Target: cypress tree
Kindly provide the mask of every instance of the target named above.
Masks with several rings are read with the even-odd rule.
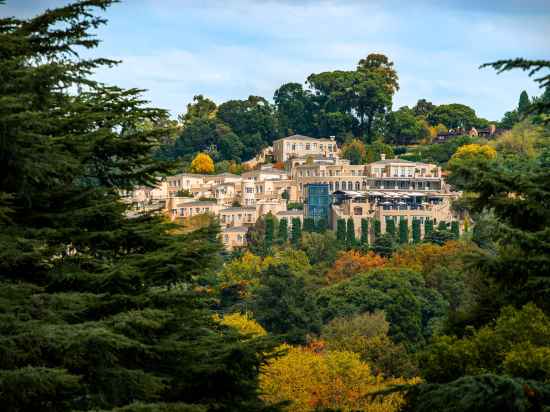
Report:
[[[287,242],[288,238],[288,220],[285,218],[281,218],[279,222],[278,233],[277,237],[280,244],[283,244]]]
[[[315,222],[313,218],[309,217],[305,218],[304,217],[303,227],[303,231],[306,232],[314,232],[315,230]]]
[[[275,223],[274,221],[275,219],[271,214],[267,214],[265,218],[265,227],[264,246],[266,249],[270,249],[272,247],[273,243],[275,228]]]
[[[292,244],[296,246],[299,246],[301,239],[302,230],[300,218],[294,218],[292,219],[291,240]]]
[[[437,230],[441,231],[448,230],[448,226],[449,226],[448,222],[444,221],[441,221],[438,223]]]
[[[346,223],[345,219],[338,219],[337,222],[337,232],[336,234],[337,240],[342,246],[346,244]]]
[[[519,98],[518,107],[518,112],[521,118],[522,117],[523,117],[528,113],[530,105],[529,97],[526,91],[522,91]]]
[[[356,244],[355,230],[354,226],[354,222],[352,218],[348,218],[347,223],[346,243],[348,248],[353,248]]]
[[[457,240],[460,236],[459,221],[452,221],[451,224],[451,231],[456,238]]]
[[[407,244],[409,241],[408,225],[408,221],[405,219],[401,219],[399,223],[399,242],[402,244]]]
[[[369,241],[369,223],[367,218],[362,218],[361,221],[361,244],[364,248],[368,247]]]
[[[396,234],[396,230],[395,223],[394,219],[390,219],[386,220],[386,233],[391,234],[389,235],[395,236]]]
[[[419,243],[421,240],[421,221],[418,219],[413,219],[412,226],[412,233],[413,243]]]
[[[315,231],[319,233],[323,233],[327,230],[328,226],[327,221],[325,218],[320,218],[317,222],[315,229]]]
[[[48,412],[99,410],[259,410],[264,406],[258,399],[257,374],[271,346],[254,339],[245,342],[233,331],[215,321],[204,297],[194,291],[202,279],[220,266],[219,226],[213,223],[189,234],[157,215],[134,215],[119,194],[140,185],[155,186],[158,176],[168,172],[168,166],[150,157],[168,129],[143,127],[168,119],[166,111],[144,107],[139,91],[104,86],[88,78],[90,72],[115,63],[104,59],[84,60],[76,52],[99,44],[89,31],[105,21],[92,13],[110,5],[112,0],[87,0],[46,12],[30,20],[0,19],[0,153],[2,168],[0,177],[0,324],[3,354],[0,358],[0,403],[3,411],[35,411]]]
[[[433,220],[431,219],[427,219],[425,220],[424,231],[424,238],[425,238],[430,235],[433,231]]]
[[[381,224],[380,220],[376,219],[374,219],[373,222],[373,231],[375,239],[379,237],[381,234]]]

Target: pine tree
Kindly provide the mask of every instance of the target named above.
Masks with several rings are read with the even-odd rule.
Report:
[[[183,235],[178,228],[157,215],[131,216],[119,193],[139,185],[155,186],[158,176],[169,168],[150,157],[167,129],[141,127],[167,118],[166,111],[144,107],[138,90],[124,90],[99,84],[87,78],[92,71],[115,63],[104,59],[83,60],[74,52],[99,44],[89,31],[105,21],[92,15],[95,8],[106,9],[112,0],[87,0],[46,12],[29,20],[0,18],[0,155],[2,171],[0,175],[0,319],[3,355],[0,359],[0,403],[3,411],[48,411],[138,409],[129,405],[139,401],[141,410],[259,410],[263,405],[258,399],[257,372],[271,346],[257,340],[243,341],[237,334],[214,320],[204,297],[194,291],[198,281],[219,267],[221,247],[217,223]]]
[[[399,223],[399,242],[402,244],[407,244],[409,241],[408,225],[408,221],[405,219],[401,219]]]
[[[292,221],[291,237],[291,241],[294,246],[299,246],[301,239],[302,231],[301,222],[300,218],[293,218]]]
[[[368,248],[369,240],[369,222],[367,218],[362,218],[361,221],[361,244],[363,248]]]
[[[523,90],[520,95],[518,105],[518,113],[520,117],[524,117],[528,112],[529,111],[530,103],[529,97],[526,91],[524,90]]]
[[[438,223],[437,230],[441,231],[446,230],[448,230],[448,226],[449,226],[448,222],[444,221],[441,221]]]
[[[413,219],[412,226],[412,233],[413,243],[420,243],[421,239],[421,221],[418,219]]]
[[[278,234],[277,237],[280,244],[283,244],[287,242],[288,238],[288,220],[285,218],[281,218],[279,222]]]
[[[306,232],[314,232],[315,228],[315,222],[313,218],[309,217],[305,218],[304,217],[303,227],[303,231]]]
[[[352,218],[348,218],[347,222],[346,235],[346,243],[348,248],[353,248],[356,244],[355,230],[354,226],[354,222]]]
[[[345,219],[338,219],[337,222],[337,232],[336,234],[337,240],[342,246],[346,244],[346,223]]]
[[[396,235],[396,231],[395,220],[391,218],[387,220],[386,221],[386,233],[390,234],[390,235],[394,236]]]

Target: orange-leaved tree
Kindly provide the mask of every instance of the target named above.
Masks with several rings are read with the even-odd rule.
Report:
[[[416,383],[418,380],[391,379],[385,380],[380,376],[373,376],[368,364],[360,360],[359,355],[348,351],[329,351],[324,349],[322,343],[317,342],[307,347],[287,347],[287,354],[271,361],[263,368],[260,378],[260,385],[263,399],[271,404],[287,400],[293,402],[286,410],[290,412],[303,412],[328,409],[346,411],[389,412],[397,411],[403,404],[403,399],[400,394],[394,394],[384,397],[375,397],[369,396],[393,384]]]
[[[214,163],[211,157],[206,153],[198,153],[195,157],[191,163],[190,170],[193,173],[197,173],[210,174],[214,172],[215,168]]]
[[[355,250],[351,250],[346,252],[342,252],[326,275],[327,283],[332,284],[346,279],[352,277],[357,274],[363,273],[371,269],[381,267],[387,263],[387,259],[378,255],[371,251],[365,254]]]

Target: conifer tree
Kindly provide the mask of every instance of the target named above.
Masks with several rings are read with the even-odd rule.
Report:
[[[420,243],[421,239],[421,221],[418,219],[413,219],[412,226],[412,233],[413,243]]]
[[[325,218],[320,218],[317,222],[315,226],[315,231],[319,233],[324,233],[327,229],[328,226],[327,221]]]
[[[396,228],[394,219],[389,219],[387,220],[386,221],[386,233],[392,235],[390,236],[395,236],[396,234]]]
[[[431,219],[427,219],[425,220],[424,231],[424,238],[425,238],[430,235],[433,231],[433,220]]]
[[[354,222],[352,218],[348,218],[347,222],[346,235],[346,243],[348,248],[352,248],[355,246],[356,242],[354,223]]]
[[[337,232],[336,234],[337,240],[342,246],[346,244],[346,231],[347,231],[346,227],[346,223],[345,219],[338,219],[337,222]]]
[[[264,245],[266,249],[267,250],[268,250],[272,247],[273,243],[275,228],[275,219],[272,214],[268,214],[265,218],[265,228]]]
[[[310,233],[315,231],[315,222],[313,218],[309,217],[305,218],[304,219],[303,226],[303,230],[304,232],[308,232]]]
[[[367,218],[363,218],[362,220],[361,218],[361,244],[364,248],[368,248],[369,240],[369,222]]]
[[[451,224],[451,231],[457,239],[460,237],[460,233],[459,222],[457,221],[452,221]]]
[[[291,241],[294,246],[299,246],[301,239],[302,231],[301,222],[300,218],[293,218],[292,220],[291,237]]]
[[[131,215],[119,193],[132,189],[137,185],[155,186],[158,176],[169,169],[150,157],[167,129],[140,127],[145,123],[156,124],[167,117],[166,111],[145,107],[139,90],[126,90],[96,83],[88,77],[93,70],[116,63],[105,59],[83,59],[75,52],[98,45],[98,40],[89,32],[105,22],[93,14],[95,10],[108,8],[112,0],[86,0],[49,11],[31,19],[0,18],[0,201],[0,323],[3,355],[0,359],[0,404],[4,411],[27,411],[148,410],[258,410],[263,407],[257,393],[257,373],[271,347],[256,339],[243,342],[237,334],[214,320],[203,296],[195,291],[196,281],[218,267],[220,259],[219,227],[215,223],[186,235],[157,215]]]
[[[381,224],[380,220],[377,219],[373,219],[373,231],[375,239],[379,237],[381,234]]]
[[[408,225],[408,221],[405,219],[401,219],[399,223],[399,243],[403,244],[407,244],[409,241]]]
[[[279,222],[278,232],[278,236],[277,236],[279,243],[283,244],[287,242],[288,238],[288,220],[285,218],[281,218]]]

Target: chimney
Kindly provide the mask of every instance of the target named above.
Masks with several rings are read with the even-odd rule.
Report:
[[[333,134],[331,137],[330,135],[330,140],[334,141],[335,140],[335,136]]]
[[[385,160],[386,158],[386,154],[384,153],[382,153],[380,154],[381,160]]]

